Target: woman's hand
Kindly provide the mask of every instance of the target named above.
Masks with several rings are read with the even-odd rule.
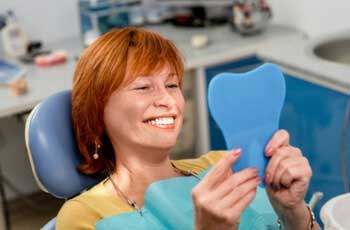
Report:
[[[308,160],[304,157],[299,149],[289,145],[289,135],[287,131],[283,130],[278,130],[267,145],[265,150],[266,156],[271,158],[266,168],[265,176],[266,188],[268,195],[273,206],[283,223],[286,229],[308,229],[311,220],[304,199],[305,195],[307,191],[312,173]]]
[[[231,168],[235,161],[239,158],[241,150],[240,149],[236,149],[219,161],[203,179],[200,183],[193,188],[192,193],[192,197],[195,213],[195,230],[224,229],[238,229],[239,221],[241,214],[254,198],[256,194],[256,190],[260,180],[257,173],[257,169],[250,168],[237,172],[233,172]]]

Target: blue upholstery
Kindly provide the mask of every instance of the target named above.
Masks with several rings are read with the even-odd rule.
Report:
[[[26,124],[26,143],[33,172],[39,185],[43,190],[48,192],[56,197],[66,199],[78,194],[85,189],[97,183],[98,179],[81,174],[77,171],[77,167],[80,161],[72,127],[71,116],[71,92],[68,90],[52,95],[35,107],[31,113]]]
[[[67,199],[76,195],[88,188],[99,182],[101,178],[95,178],[84,175],[76,171],[80,161],[74,135],[72,128],[71,113],[71,91],[67,90],[54,94],[36,106],[30,114],[26,122],[25,137],[26,145],[32,169],[37,183],[42,190],[49,193],[58,198]],[[55,230],[55,217],[42,228],[44,230]]]
[[[245,73],[225,73],[219,74],[213,78],[209,85],[208,94],[208,102],[210,111],[213,118],[220,128],[222,132],[228,149],[242,147],[242,155],[232,168],[237,171],[247,167],[257,167],[259,170],[259,177],[264,178],[265,168],[268,160],[264,154],[265,147],[268,141],[278,129],[279,119],[285,96],[285,83],[283,74],[276,65],[270,64],[264,64],[256,69]]]

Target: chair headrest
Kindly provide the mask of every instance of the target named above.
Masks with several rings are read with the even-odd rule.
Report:
[[[222,132],[228,149],[242,147],[242,154],[233,167],[234,170],[240,170],[247,167],[257,167],[259,170],[259,176],[263,179],[267,160],[264,154],[264,150],[267,143],[272,136],[278,129],[280,114],[284,103],[285,93],[285,82],[283,74],[277,66],[272,64],[267,63],[254,70],[244,73],[225,73],[219,74],[210,82],[208,92],[208,102],[210,111],[213,118],[220,128]]]
[[[34,108],[27,120],[26,124],[25,135],[26,145],[33,173],[40,188],[45,191],[50,193],[56,197],[66,199],[76,195],[100,181],[100,178],[96,178],[84,175],[78,172],[77,167],[81,161],[73,132],[71,116],[71,91],[67,90],[55,94],[49,97]]]

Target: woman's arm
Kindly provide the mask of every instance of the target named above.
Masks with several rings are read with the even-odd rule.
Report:
[[[289,230],[300,229],[320,229],[317,223],[313,223],[312,215],[304,200],[309,184],[312,175],[312,171],[307,158],[303,157],[302,153],[299,149],[289,145],[289,134],[285,130],[281,130],[276,133],[269,142],[266,148],[266,156],[270,158],[265,174],[266,188],[269,198],[285,229]]]
[[[315,220],[314,214],[310,211],[312,210],[308,208],[306,203],[304,201],[302,204],[295,208],[291,210],[280,210],[278,214],[279,217],[282,225],[284,226],[284,229],[289,230],[296,229],[315,230],[319,230],[320,226],[318,224]]]

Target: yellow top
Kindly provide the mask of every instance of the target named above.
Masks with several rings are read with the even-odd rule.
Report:
[[[65,203],[59,212],[56,222],[56,230],[90,230],[95,228],[95,223],[100,220],[121,213],[133,211],[131,207],[118,197],[108,193],[103,185],[105,179],[87,191],[84,192],[78,196],[71,199],[66,202]],[[216,163],[228,152],[225,151],[213,151],[195,159],[173,160],[173,164],[178,168],[184,170],[191,170],[196,173],[200,173]]]

